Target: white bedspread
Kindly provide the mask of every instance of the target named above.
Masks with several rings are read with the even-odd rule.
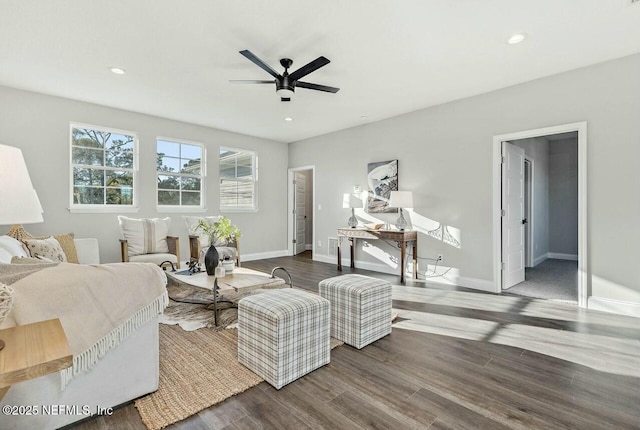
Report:
[[[162,312],[168,303],[165,274],[158,266],[148,263],[123,263],[99,265],[83,265],[63,263],[55,267],[47,268],[32,274],[12,284],[15,294],[11,315],[17,326],[54,318],[60,318],[69,342],[74,359],[72,368],[62,371],[62,383],[63,387],[77,374],[93,367],[99,359],[136,329]]]

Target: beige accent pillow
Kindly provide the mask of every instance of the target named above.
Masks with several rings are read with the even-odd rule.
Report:
[[[169,253],[169,250],[166,238],[168,234],[171,218],[136,219],[123,216],[117,216],[120,226],[123,239],[127,240],[129,256],[140,255],[154,253]]]
[[[34,237],[34,239],[45,239],[51,237],[55,238],[60,244],[65,255],[68,263],[79,263],[76,246],[74,240],[74,233],[63,234],[50,236]]]
[[[46,258],[55,262],[67,262],[66,256],[59,242],[54,237],[50,237],[45,239],[24,239],[23,242],[26,246],[30,254],[30,256],[35,258],[42,257]]]

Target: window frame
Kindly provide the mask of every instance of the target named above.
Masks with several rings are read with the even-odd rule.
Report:
[[[219,205],[219,209],[221,213],[239,213],[258,212],[258,181],[259,175],[258,152],[254,150],[237,148],[238,147],[224,146],[220,146],[218,153],[218,165]],[[242,208],[226,206],[222,206],[222,198],[221,194],[222,190],[221,186],[222,177],[220,173],[220,151],[224,151],[223,150],[235,152],[240,152],[251,153],[252,157],[253,172],[252,177],[254,196],[253,203],[253,207],[249,208]]]
[[[195,146],[199,146],[202,151],[201,159],[200,190],[201,197],[200,200],[200,205],[196,206],[195,205],[187,206],[181,204],[177,205],[160,205],[158,201],[158,185],[157,181],[158,177],[161,173],[157,170],[157,165],[154,169],[156,182],[156,190],[155,194],[156,202],[156,208],[157,212],[170,213],[204,213],[206,209],[205,199],[206,195],[206,148],[204,144],[199,142],[162,136],[157,136],[155,142],[155,150],[154,154],[157,160],[158,149],[157,146],[160,140],[165,142]],[[196,176],[178,172],[173,175],[191,177],[198,177]]]
[[[76,122],[70,122],[69,131],[69,212],[73,213],[134,213],[139,211],[138,202],[139,162],[139,138],[137,132],[115,128],[115,127],[100,126]],[[113,168],[106,166],[95,166],[75,165],[73,162],[73,128],[78,129],[88,129],[96,131],[133,136],[133,168]],[[108,205],[106,202],[102,204],[86,204],[74,203],[74,167],[85,167],[92,168],[99,167],[104,171],[112,171],[123,170],[132,172],[133,179],[132,194],[133,192],[132,205]]]

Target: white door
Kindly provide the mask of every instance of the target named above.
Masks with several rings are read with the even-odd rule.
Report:
[[[305,251],[306,233],[306,178],[304,174],[300,172],[295,172],[294,182],[295,186],[294,199],[294,235],[295,239],[294,250],[294,254],[298,254]]]
[[[508,288],[525,280],[525,266],[524,213],[524,150],[507,142],[502,142],[502,154],[503,158],[502,169],[502,238],[503,288]]]

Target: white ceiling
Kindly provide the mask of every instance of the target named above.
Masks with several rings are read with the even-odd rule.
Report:
[[[640,52],[640,4],[631,5],[631,0],[304,0],[239,1],[201,0],[75,0],[0,0],[0,84],[131,110],[285,142],[295,141],[385,118],[615,58]],[[279,59],[287,56],[294,60],[292,71],[323,54],[332,61],[303,80],[342,88],[335,94],[298,89],[291,103],[281,103],[270,85],[231,85],[228,79],[270,79],[268,74],[237,53],[247,48],[280,72]],[[505,40],[515,32],[528,32],[529,38],[519,45],[508,45]],[[112,65],[127,69],[127,75],[117,77],[108,70]],[[286,115],[295,118],[291,123],[283,120]]]

